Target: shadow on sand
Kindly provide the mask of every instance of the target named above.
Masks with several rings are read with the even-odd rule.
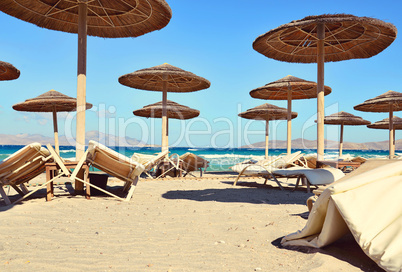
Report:
[[[381,268],[372,260],[366,255],[354,239],[351,232],[340,239],[329,245],[322,248],[317,248],[298,246],[283,247],[280,243],[283,237],[281,237],[271,242],[272,245],[283,250],[291,250],[301,252],[307,254],[312,254],[319,253],[332,256],[338,259],[346,262],[354,266],[359,268],[363,271],[368,272],[386,272]]]
[[[279,205],[280,204],[296,204],[305,205],[307,198],[311,195],[301,191],[281,190],[277,187],[251,182],[247,182],[246,185],[242,183],[237,186],[232,188],[191,190],[172,190],[165,193],[161,196],[167,199],[181,199],[197,201],[212,201],[230,203],[240,203],[263,204]],[[222,182],[226,184],[232,184],[232,182]]]

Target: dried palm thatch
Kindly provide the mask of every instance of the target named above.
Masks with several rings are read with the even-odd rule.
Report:
[[[250,97],[268,100],[288,100],[288,92],[291,91],[291,100],[302,99],[308,99],[317,97],[317,83],[298,78],[290,75],[273,82],[267,84],[261,87],[254,89],[250,92]],[[327,95],[331,93],[332,89],[328,86],[324,86],[324,94]]]
[[[167,25],[171,18],[172,12],[167,3],[163,0],[116,0],[112,1],[106,0],[89,1],[73,0],[2,0],[0,3],[0,10],[10,15],[20,19],[37,25],[44,28],[72,33],[77,33],[78,29],[78,4],[87,2],[87,31],[88,35],[108,38],[127,37],[136,37],[152,31],[160,29]]]
[[[185,120],[197,117],[200,113],[200,111],[191,108],[177,103],[169,100],[167,100],[167,117],[169,118]],[[162,118],[162,101],[153,104],[147,105],[140,109],[133,111],[133,115],[144,117],[150,118],[148,117],[155,118]]]
[[[325,117],[324,120],[324,124],[337,125],[352,125],[350,126],[367,125],[371,123],[371,122],[367,120],[365,120],[361,117],[353,115],[353,114],[342,111],[341,112],[335,113]]]
[[[19,103],[12,106],[14,110],[20,111],[33,112],[54,112],[52,111],[61,112],[69,112],[77,110],[77,101],[76,99],[63,94],[54,90],[51,90],[47,92],[34,98],[28,99],[24,102]],[[92,104],[86,102],[86,109],[92,108]]]
[[[395,39],[397,35],[397,30],[394,25],[377,19],[366,17],[359,17],[347,14],[325,14],[327,15],[310,16],[279,26],[256,38],[253,44],[253,48],[260,53],[270,58],[275,59],[280,61],[302,63],[317,63],[317,46],[318,42],[317,31],[317,25],[325,25],[324,49],[325,61],[330,62],[362,58],[368,58],[379,53],[389,46]]]
[[[356,110],[367,112],[389,112],[390,110],[390,105],[392,105],[393,112],[394,111],[401,111],[402,109],[402,93],[393,91],[389,91],[372,99],[369,99],[362,103],[355,106],[354,107],[355,111]]]
[[[205,89],[210,87],[210,82],[206,79],[184,70],[166,63],[163,64],[153,67],[142,69],[122,76],[118,79],[121,84],[129,87],[146,90],[155,91],[164,91],[164,84],[166,84],[166,92],[191,92]]]
[[[248,119],[263,120],[269,121],[270,120],[286,120],[287,116],[287,109],[276,106],[271,104],[265,103],[265,104],[255,107],[244,112],[238,114],[240,117]],[[292,119],[296,118],[298,114],[296,112],[292,112],[291,115]]]
[[[389,118],[385,118],[385,119],[376,122],[366,126],[369,128],[376,129],[389,129],[390,124],[389,122]],[[393,128],[396,130],[402,130],[402,118],[395,116],[394,115],[392,120],[393,124]]]
[[[20,71],[11,64],[9,63],[0,61],[0,81],[11,80],[13,80],[19,78],[20,74]]]

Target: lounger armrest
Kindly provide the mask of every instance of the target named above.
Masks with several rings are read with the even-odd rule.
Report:
[[[48,144],[46,145],[49,151],[55,162],[60,168],[62,171],[64,175],[69,176],[70,174],[70,172],[64,164],[64,162],[62,158],[59,155],[53,148],[50,144]]]
[[[70,177],[70,180],[75,181],[76,178],[83,165],[86,161],[88,153],[88,149],[83,155],[79,161],[76,167]]]

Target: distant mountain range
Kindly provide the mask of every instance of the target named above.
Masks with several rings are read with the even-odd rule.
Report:
[[[343,142],[343,150],[388,150],[389,146],[388,141],[382,141],[380,142],[371,142],[361,143]],[[317,145],[315,140],[308,140],[300,138],[292,140],[292,148],[299,149],[316,149]],[[269,142],[269,148],[285,149],[287,148],[287,144],[286,140],[274,140]],[[339,141],[325,140],[325,149],[339,149]],[[242,146],[239,148],[265,148],[265,142],[259,142],[249,145]],[[396,150],[402,150],[402,139],[400,140],[396,140]]]
[[[87,131],[86,134],[86,145],[91,140],[93,140],[108,146],[131,146],[148,147],[152,146],[133,138],[127,137],[118,137],[114,135],[102,133],[97,131]],[[49,137],[38,134],[18,134],[16,135],[0,134],[0,145],[25,145],[29,144],[33,142],[38,142],[44,145],[49,143],[54,145],[54,137]],[[75,146],[75,142],[68,141],[66,136],[59,136],[59,145],[64,146]]]

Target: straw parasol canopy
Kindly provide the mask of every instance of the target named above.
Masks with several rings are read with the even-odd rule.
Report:
[[[265,158],[268,158],[268,153],[269,131],[269,120],[286,120],[288,115],[288,110],[271,104],[265,103],[265,104],[255,107],[244,112],[238,114],[241,118],[260,120],[266,120],[265,139]],[[297,112],[291,112],[291,118],[293,119],[297,117]]]
[[[11,80],[13,80],[19,78],[20,74],[20,71],[11,64],[9,63],[0,61],[0,81]]]
[[[166,106],[167,114],[168,119],[174,118],[172,119],[178,119],[185,120],[194,118],[200,115],[200,111],[177,103],[169,100],[167,100],[167,108]],[[133,111],[134,115],[143,117],[152,118],[162,118],[162,112],[163,108],[162,105],[162,101],[156,103],[144,106],[143,108]]]
[[[250,97],[268,100],[288,100],[287,132],[287,153],[290,154],[291,152],[291,124],[292,100],[301,99],[308,99],[317,97],[317,85],[315,82],[302,79],[289,75],[285,77],[273,82],[267,84],[263,86],[250,91]],[[327,86],[324,86],[324,94],[327,95],[331,93],[331,88]]]
[[[362,58],[368,58],[379,53],[389,46],[395,39],[397,34],[397,30],[395,26],[377,19],[365,17],[358,17],[347,14],[324,14],[326,15],[310,16],[282,25],[256,38],[253,44],[253,48],[260,53],[270,58],[282,61],[298,63],[317,63],[317,146],[317,150],[318,160],[322,160],[324,151],[324,62],[330,62]]]
[[[361,117],[353,115],[353,114],[342,111],[341,112],[335,113],[325,117],[324,120],[324,124],[335,125],[339,125],[341,126],[340,135],[339,152],[339,156],[342,156],[343,144],[343,136],[344,126],[347,125],[351,126],[366,125],[370,124],[370,121],[365,120]]]
[[[162,151],[168,150],[167,107],[167,92],[175,92],[179,93],[186,92],[192,92],[208,88],[210,87],[210,82],[206,79],[184,70],[166,63],[161,65],[149,68],[142,69],[119,77],[118,81],[123,85],[134,88],[152,91],[159,91],[163,93],[162,96]]]
[[[130,37],[137,37],[152,31],[159,30],[166,26],[170,20],[173,12],[164,0],[117,0],[111,1],[101,0],[95,1],[79,0],[3,0],[0,3],[0,10],[10,15],[20,19],[37,25],[44,28],[72,33],[78,33],[78,60],[77,83],[77,110],[76,157],[78,161],[84,153],[85,145],[86,70],[86,59],[87,35],[109,38]],[[80,191],[83,184],[75,182]]]
[[[140,36],[152,31],[161,29],[167,25],[171,18],[172,12],[170,8],[166,2],[162,0],[149,0],[145,1],[133,0],[121,0],[107,1],[103,0],[95,1],[69,0],[2,0],[0,4],[0,10],[12,16],[39,26],[39,27],[71,33],[78,33],[79,25],[79,13],[80,5],[85,5],[85,11],[87,19],[87,34],[91,36],[95,36],[107,38],[132,37]]]
[[[53,112],[53,119],[55,142],[55,147],[58,154],[59,152],[58,134],[57,119],[57,112],[69,112],[77,110],[77,99],[68,96],[54,90],[51,90],[34,98],[28,99],[24,102],[18,103],[12,106],[14,110],[20,111],[33,112]],[[86,102],[86,109],[92,108],[92,104]]]
[[[204,78],[169,64],[165,63],[164,64],[139,70],[119,77],[118,81],[123,85],[130,87],[144,90],[155,91],[180,92],[191,92],[205,89],[210,87],[210,82]],[[166,83],[166,89],[164,86]]]
[[[371,124],[367,125],[368,128],[377,129],[389,129],[390,124],[389,122],[389,118],[386,118],[384,119]],[[393,126],[393,128],[396,130],[402,130],[402,118],[395,116],[394,115],[392,120]]]
[[[394,137],[395,133],[393,125],[393,111],[402,111],[402,93],[393,91],[389,91],[372,99],[369,99],[362,103],[355,106],[354,105],[354,109],[357,110],[367,112],[389,112],[389,120],[392,120],[389,124],[389,154],[390,158],[393,158],[395,154],[395,141]]]

